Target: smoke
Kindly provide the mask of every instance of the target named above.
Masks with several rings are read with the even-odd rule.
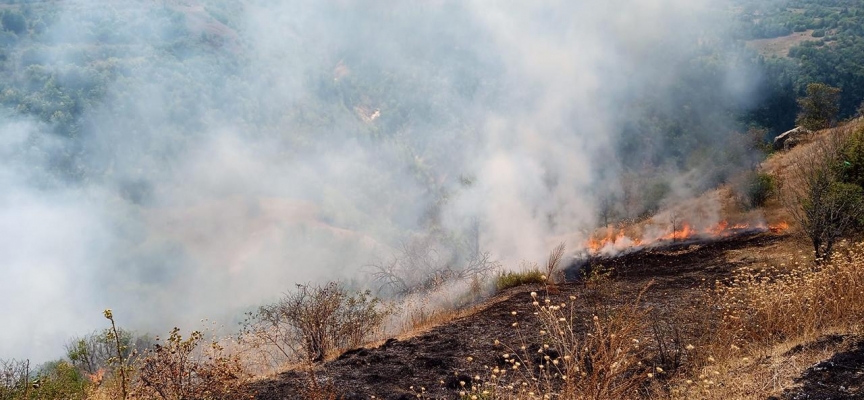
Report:
[[[704,172],[717,166],[686,162],[686,153],[672,163],[662,129],[645,129],[644,123],[677,115],[686,101],[689,126],[712,126],[713,132],[680,132],[679,140],[708,138],[721,145],[731,133],[732,120],[713,98],[695,100],[682,95],[682,79],[694,79],[693,62],[710,41],[722,41],[722,24],[714,4],[690,0],[550,1],[546,2],[436,1],[418,2],[298,1],[233,3],[229,1],[141,2],[130,0],[109,7],[84,1],[63,2],[34,43],[21,40],[6,65],[22,81],[88,91],[77,115],[32,112],[38,105],[8,109],[0,124],[0,294],[0,313],[7,322],[0,334],[0,357],[57,358],[66,339],[105,326],[100,311],[112,307],[121,326],[160,332],[174,325],[186,327],[203,317],[236,316],[243,309],[274,298],[297,282],[343,279],[361,285],[369,279],[362,267],[393,252],[404,237],[431,229],[460,239],[477,227],[479,247],[509,267],[524,259],[540,260],[561,236],[596,227],[602,198],[624,198],[625,170],[652,163],[652,174],[680,177],[659,198],[683,198],[712,184]],[[731,109],[747,102],[748,74],[735,66],[735,59],[716,59],[706,86]]]

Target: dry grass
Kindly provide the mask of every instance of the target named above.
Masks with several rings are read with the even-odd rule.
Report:
[[[761,169],[781,180],[786,180],[790,178],[789,173],[800,160],[808,158],[816,149],[811,143],[822,143],[829,140],[833,137],[847,137],[857,130],[864,127],[864,121],[853,121],[849,123],[838,127],[817,132],[812,134],[800,144],[787,152],[778,152],[773,154],[766,160],[762,164]]]
[[[802,375],[805,370],[817,362],[827,359],[837,351],[837,347],[819,347],[792,354],[788,351],[796,346],[806,344],[811,342],[790,341],[770,348],[761,349],[765,356],[755,357],[743,351],[735,351],[737,355],[724,361],[708,362],[690,376],[677,380],[671,384],[668,390],[668,397],[675,399],[695,399],[716,400],[743,399],[763,399],[782,394],[784,390],[795,386],[794,379]]]
[[[809,365],[830,355],[831,351],[823,349],[806,352],[792,356],[787,353],[789,349],[831,334],[856,334],[860,332],[864,318],[864,304],[860,300],[864,295],[864,243],[858,243],[848,247],[829,264],[815,265],[809,261],[794,261],[788,266],[784,265],[758,270],[750,268],[742,269],[728,282],[715,290],[704,311],[715,310],[709,317],[710,334],[706,334],[697,350],[700,355],[691,375],[671,385],[671,393],[680,398],[763,398],[780,393],[793,385],[792,378],[800,375]]]
[[[515,312],[512,326],[518,339],[515,343],[495,342],[495,348],[501,352],[495,356],[499,361],[498,366],[484,367],[487,371],[487,377],[474,377],[475,386],[466,385],[460,396],[464,399],[546,399],[551,398],[576,399],[627,399],[640,397],[640,388],[662,369],[648,369],[640,360],[644,358],[645,348],[640,342],[642,328],[647,324],[647,309],[641,306],[641,294],[623,306],[598,309],[598,313],[584,320],[575,311],[579,303],[586,300],[572,295],[568,302],[554,303],[551,299],[531,292],[534,317],[540,322],[538,331],[525,331],[520,321],[523,317]]]
[[[641,295],[622,303],[614,292],[615,282],[602,277],[590,286],[609,286],[603,290],[585,285],[585,289],[564,302],[557,302],[536,293],[532,299],[533,315],[514,315],[513,324],[516,339],[508,343],[497,343],[495,356],[503,362],[488,367],[486,376],[474,380],[475,386],[465,385],[464,399],[608,399],[663,398],[686,399],[735,399],[764,398],[779,394],[794,385],[793,379],[814,363],[829,357],[837,349],[829,346],[790,353],[791,348],[830,333],[859,333],[864,319],[864,243],[846,245],[830,263],[816,266],[806,254],[769,258],[764,268],[742,268],[727,281],[719,282],[698,308],[681,311],[700,315],[704,323],[691,344],[673,334],[680,320],[671,320],[668,329],[658,328],[649,308],[641,303]],[[132,367],[133,393],[142,399],[179,398],[168,391],[175,365],[191,362],[211,362],[204,358],[176,359],[178,354],[193,354],[185,343],[201,341],[177,337],[164,348],[170,351],[161,355],[153,353]],[[238,359],[223,356],[209,365],[198,366],[193,379],[198,379],[197,390],[229,391],[232,395],[247,396],[237,383],[249,381]],[[308,365],[309,385],[305,398],[337,399],[335,389],[321,383],[327,371],[321,367]],[[439,313],[439,317],[425,319],[426,324],[443,323],[494,307],[496,303],[489,302],[474,308]],[[89,399],[117,398],[117,385],[108,382],[90,391]],[[594,314],[586,318],[574,311],[586,302],[595,302]],[[522,328],[525,317],[539,320],[540,329],[527,331]],[[658,342],[676,342],[665,350],[653,344],[652,330]],[[673,362],[658,362],[658,352],[664,352]],[[588,291],[607,293],[600,300],[591,297]],[[203,378],[212,378],[213,382],[201,384]],[[413,329],[415,335],[428,324]],[[781,247],[771,251],[785,251],[790,249]],[[418,388],[421,399],[426,395]]]
[[[718,289],[716,306],[722,311],[720,333],[729,333],[722,341],[743,348],[759,349],[789,340],[814,337],[828,331],[853,329],[864,321],[864,302],[860,301],[864,294],[864,243],[859,242],[836,256],[835,260],[827,265],[817,266],[807,263],[798,264],[787,272],[770,269],[763,271],[748,269],[741,270],[729,285]]]
[[[491,368],[483,386],[476,386],[464,392],[463,398],[498,399],[605,399],[612,398],[739,399],[762,398],[780,394],[794,385],[794,379],[810,366],[836,352],[839,344],[789,351],[829,334],[858,334],[864,319],[864,243],[859,243],[848,247],[829,264],[817,266],[804,257],[799,261],[760,270],[749,268],[738,271],[734,277],[711,293],[701,308],[689,311],[703,315],[702,336],[692,344],[681,342],[679,351],[687,353],[679,374],[654,365],[650,369],[641,362],[657,357],[662,349],[640,346],[651,323],[647,309],[638,307],[638,300],[610,309],[609,313],[582,322],[572,313],[574,296],[569,304],[551,304],[547,299],[538,299],[534,302],[542,327],[541,331],[520,333],[521,342],[514,345],[501,345],[502,357],[508,361],[508,366]],[[532,342],[541,344],[539,353],[533,354]]]
[[[498,291],[529,284],[544,284],[547,280],[547,276],[537,268],[518,272],[509,271],[500,273],[496,278],[495,286]]]
[[[728,281],[718,282],[701,303],[688,310],[677,310],[666,326],[659,326],[646,308],[637,306],[638,301],[600,308],[608,311],[586,319],[573,314],[573,302],[595,299],[571,298],[571,303],[552,304],[538,297],[535,315],[543,327],[539,332],[522,332],[518,316],[514,317],[514,330],[520,330],[516,343],[496,343],[497,357],[505,363],[486,367],[487,376],[473,376],[474,386],[467,385],[461,394],[464,399],[622,398],[731,399],[764,398],[777,395],[794,385],[794,379],[810,366],[836,352],[840,345],[809,348],[794,353],[788,350],[829,334],[855,334],[860,333],[864,316],[864,243],[846,246],[829,264],[816,265],[810,251],[804,251],[796,238],[788,238],[756,253],[750,250],[728,255],[731,262],[750,266],[739,270]],[[789,168],[813,151],[812,142],[821,143],[832,135],[843,136],[858,128],[855,123],[812,135],[809,141],[787,152],[775,154],[760,169],[781,180],[790,173]],[[789,221],[790,217],[775,198],[769,199],[765,208],[746,213],[731,203],[728,187],[711,193],[727,219]],[[685,314],[700,322],[684,341],[677,329],[686,323]],[[435,318],[435,324],[483,310],[479,309]],[[554,251],[544,266],[555,265],[560,258]],[[418,397],[425,398],[426,394],[421,390]]]
[[[747,46],[757,51],[761,54],[768,56],[787,57],[790,49],[796,45],[808,41],[816,41],[820,39],[812,37],[813,30],[808,30],[803,32],[795,32],[789,35],[781,37],[766,39],[755,39],[746,42]]]

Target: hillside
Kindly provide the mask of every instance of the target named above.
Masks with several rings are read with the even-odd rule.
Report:
[[[536,353],[544,339],[537,333],[543,328],[533,313],[537,311],[530,293],[536,291],[541,299],[549,298],[552,304],[567,303],[575,321],[588,321],[596,313],[620,307],[641,297],[640,304],[654,319],[679,329],[681,343],[697,343],[705,333],[696,304],[701,303],[707,283],[729,278],[735,269],[760,266],[764,260],[755,253],[769,253],[779,258],[796,257],[791,238],[783,235],[759,234],[732,238],[713,243],[683,245],[635,253],[609,260],[603,265],[614,269],[614,279],[595,285],[576,283],[561,284],[554,292],[546,292],[544,286],[534,285],[518,287],[497,295],[482,305],[478,312],[433,328],[412,337],[388,340],[378,347],[348,351],[334,360],[315,367],[314,375],[322,388],[332,387],[335,392],[349,399],[374,398],[391,399],[412,398],[425,386],[425,398],[457,398],[460,391],[483,390],[489,382],[505,386],[519,383],[526,376],[513,372],[511,379],[491,380],[487,367],[509,368],[501,355],[505,353],[520,354],[519,347],[526,344],[529,356]],[[260,399],[310,398],[304,391],[310,388],[308,372],[299,370],[284,373],[256,384]],[[654,352],[650,330],[645,330],[636,336],[646,344],[645,352]],[[651,370],[656,365],[668,368],[661,359],[645,359],[646,370]],[[464,389],[459,381],[466,381]],[[546,352],[558,352],[553,348]]]
[[[855,323],[850,329],[821,328],[804,334],[742,344],[730,343],[732,349],[717,348],[722,322],[716,319],[719,305],[736,299],[732,291],[723,291],[741,284],[758,293],[766,279],[781,281],[806,269],[813,263],[812,253],[793,225],[788,231],[741,232],[718,238],[684,239],[617,255],[599,255],[587,259],[588,268],[606,272],[589,279],[555,285],[525,285],[503,291],[455,319],[421,331],[389,339],[378,345],[347,351],[329,361],[310,367],[300,367],[254,383],[258,399],[343,398],[347,399],[468,398],[494,392],[496,398],[535,398],[527,392],[537,394],[562,390],[562,383],[536,382],[551,378],[538,369],[545,357],[563,357],[562,342],[540,333],[550,328],[536,299],[567,308],[561,315],[580,333],[611,334],[591,324],[592,317],[612,318],[604,329],[619,329],[630,340],[642,344],[631,354],[637,363],[617,374],[637,374],[635,386],[643,398],[798,399],[858,398],[864,395],[864,337]],[[782,179],[790,164],[835,131],[827,131],[789,152],[774,153],[760,169]],[[789,217],[774,198],[760,212],[777,222]],[[514,358],[525,364],[523,369],[500,374],[491,371],[512,369]],[[861,251],[850,261],[853,268],[861,268]],[[859,129],[854,123],[836,130]],[[715,201],[712,193],[700,201]],[[776,311],[793,312],[783,306]],[[862,289],[860,280],[852,285]],[[618,393],[629,399],[633,394]],[[757,308],[743,311],[757,313]]]
[[[864,312],[861,302],[864,216],[864,7],[860,0],[589,0],[570,2],[281,0],[0,0],[0,400],[236,400],[292,398],[389,397],[516,399],[543,397],[570,399],[807,397],[792,392],[854,377],[810,366],[835,354],[838,365],[854,365]],[[851,381],[829,387],[836,391],[859,387]]]

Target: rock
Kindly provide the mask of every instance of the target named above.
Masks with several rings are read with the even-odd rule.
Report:
[[[773,142],[773,146],[774,150],[788,150],[801,143],[802,139],[807,135],[811,133],[811,131],[799,126],[776,137]]]

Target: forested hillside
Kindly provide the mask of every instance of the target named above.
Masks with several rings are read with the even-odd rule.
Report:
[[[764,100],[750,117],[756,123],[769,128],[778,129],[789,127],[794,119],[794,97],[801,94],[808,83],[821,82],[842,89],[840,104],[841,118],[861,116],[864,96],[864,64],[861,60],[864,53],[864,11],[860,2],[841,0],[804,0],[780,1],[739,1],[736,10],[737,25],[733,28],[737,39],[744,40],[781,38],[795,33],[806,32],[810,38],[789,49],[787,54],[762,57],[759,62],[765,74],[766,82],[762,95]]]
[[[82,141],[106,125],[105,104],[133,110],[143,97],[165,105],[165,117],[184,122],[183,142],[194,136],[206,114],[215,112],[261,130],[273,130],[289,121],[296,129],[280,135],[298,149],[315,143],[308,135],[337,131],[362,140],[382,140],[403,148],[405,164],[414,169],[420,184],[437,192],[441,175],[458,176],[458,171],[433,171],[429,165],[447,165],[445,154],[435,153],[450,140],[471,141],[473,117],[465,102],[481,102],[495,108],[502,60],[484,59],[474,50],[449,51],[471,32],[452,32],[439,38],[438,48],[426,48],[408,65],[384,65],[385,60],[367,57],[384,37],[351,38],[351,44],[334,50],[309,49],[301,50],[329,67],[303,76],[301,84],[317,88],[302,99],[280,99],[303,105],[276,111],[256,97],[253,88],[244,88],[242,66],[253,56],[244,44],[244,21],[235,20],[243,6],[230,1],[140,3],[132,2],[109,6],[99,2],[61,2],[76,11],[74,25],[64,20],[57,2],[5,2],[2,11],[0,99],[7,113],[32,116],[50,125],[56,135],[73,138],[63,155],[52,161],[57,173],[71,179],[97,179],[109,166],[83,156]],[[781,1],[760,2],[740,1],[725,10],[737,23],[730,28],[718,20],[699,41],[656,51],[643,62],[671,56],[681,73],[672,85],[627,86],[615,96],[625,100],[616,106],[623,118],[616,127],[622,137],[616,155],[633,175],[645,170],[708,168],[706,187],[728,178],[734,168],[747,164],[749,139],[733,133],[765,128],[764,140],[792,127],[797,109],[795,101],[809,82],[823,82],[842,89],[840,118],[855,116],[864,96],[864,31],[864,11],[855,1]],[[812,39],[790,49],[787,57],[765,57],[743,46],[746,40],[778,37],[813,29]],[[649,182],[636,190],[645,201],[620,207],[628,217],[653,208],[667,194],[669,182],[648,177]],[[155,100],[142,93],[141,83],[167,81],[175,85]],[[449,136],[424,139],[397,133],[431,127]],[[145,119],[133,122],[126,115],[118,128],[153,124]],[[384,109],[384,117],[374,124],[364,124],[376,109]],[[132,182],[129,189],[136,197],[147,191]],[[300,38],[288,36],[284,39],[305,47]],[[417,16],[392,14],[393,19]],[[440,76],[423,75],[434,69]],[[123,139],[134,143],[135,135]]]

